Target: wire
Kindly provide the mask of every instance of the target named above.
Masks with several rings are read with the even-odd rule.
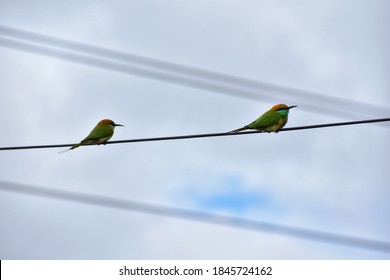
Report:
[[[350,236],[314,230],[259,221],[209,213],[205,212],[164,206],[153,204],[89,194],[59,190],[41,187],[30,186],[8,182],[0,181],[0,190],[42,197],[86,204],[117,209],[145,213],[149,214],[176,218],[226,226],[256,231],[263,231],[283,235],[305,239],[354,247],[390,253],[390,242],[376,240]]]
[[[196,134],[192,135],[170,136],[162,137],[146,138],[132,139],[112,141],[107,142],[104,144],[119,144],[126,143],[145,142],[158,141],[177,140],[199,138],[215,137],[228,136],[236,136],[240,135],[260,133],[265,133],[258,131],[246,131],[238,133],[225,132],[221,133]],[[380,119],[375,119],[356,121],[333,123],[323,124],[303,126],[286,128],[281,129],[280,132],[288,131],[303,130],[320,128],[351,125],[373,123],[382,122],[386,122],[390,121],[390,118],[384,118]],[[64,144],[44,145],[24,146],[20,146],[0,147],[0,151],[3,150],[10,150],[33,149],[55,148],[64,147],[70,147],[76,144]],[[90,144],[86,143],[81,146],[86,146],[97,145],[95,144]]]
[[[0,39],[0,45],[7,47],[49,56],[129,74],[141,76],[167,82],[172,82],[178,84],[254,100],[264,100],[268,101],[275,100],[274,92],[278,92],[281,99],[288,103],[298,102],[304,110],[342,116],[355,116],[359,114],[374,116],[387,116],[390,112],[390,108],[341,98],[328,96],[314,92],[254,80],[178,64],[98,47],[22,30],[0,25],[0,35],[8,37]],[[31,44],[23,41],[29,41],[35,44]],[[7,38],[16,38],[18,41]],[[42,44],[50,47],[42,46]]]

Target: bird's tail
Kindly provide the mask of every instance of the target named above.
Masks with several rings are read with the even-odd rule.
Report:
[[[61,151],[57,153],[62,154],[66,152],[74,149],[79,147],[80,145],[81,147],[81,143],[74,145],[71,147],[62,151]]]
[[[240,131],[242,131],[250,128],[247,127],[249,126],[245,126],[228,132],[229,133],[236,133]]]

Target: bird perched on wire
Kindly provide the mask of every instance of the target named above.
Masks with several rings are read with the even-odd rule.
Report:
[[[232,133],[236,133],[243,130],[254,129],[263,132],[277,132],[284,127],[287,122],[288,118],[289,110],[298,106],[288,106],[284,104],[276,104],[269,110],[262,115],[257,119],[251,123],[245,126],[229,132]]]
[[[104,144],[113,136],[114,130],[116,126],[122,126],[124,125],[114,123],[112,120],[106,119],[104,119],[99,122],[86,138],[84,139],[79,143],[74,145],[70,148],[63,151],[59,152],[61,154],[70,150],[72,150],[81,146],[81,145],[88,144],[98,144],[96,145]]]

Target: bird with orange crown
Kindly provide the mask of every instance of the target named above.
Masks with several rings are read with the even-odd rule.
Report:
[[[60,154],[79,147],[82,145],[87,144],[98,144],[96,145],[104,144],[113,136],[114,130],[116,126],[122,126],[124,125],[114,123],[112,120],[106,119],[104,119],[99,122],[86,138],[84,139],[79,143],[74,145],[70,148],[66,150],[59,152]]]
[[[243,130],[254,129],[263,132],[276,132],[276,133],[286,125],[288,118],[289,110],[298,106],[288,106],[284,104],[276,104],[269,110],[262,115],[257,119],[251,123],[245,126],[229,132],[236,133]]]

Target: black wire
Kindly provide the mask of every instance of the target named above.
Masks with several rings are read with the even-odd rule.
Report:
[[[308,229],[298,227],[288,226],[272,223],[209,213],[205,212],[165,206],[122,199],[82,193],[32,186],[0,181],[0,190],[17,193],[81,203],[123,210],[140,212],[149,214],[176,218],[226,226],[256,231],[262,231],[299,238],[360,248],[390,253],[390,242],[350,236]]]
[[[178,84],[217,92],[249,99],[264,100],[270,101],[275,99],[273,92],[278,92],[281,99],[288,103],[299,102],[303,109],[317,113],[336,114],[343,116],[360,114],[380,116],[385,116],[390,113],[390,109],[386,107],[359,102],[342,98],[328,96],[314,92],[253,80],[235,76],[172,63],[164,61],[98,47],[53,37],[0,25],[0,35],[26,41],[34,42],[34,44],[2,38],[0,44],[7,47],[54,57],[93,66],[145,77]],[[41,43],[50,46],[50,48],[41,46]],[[257,94],[262,90],[262,95]]]
[[[117,144],[128,143],[143,142],[160,141],[177,140],[199,138],[215,137],[228,136],[233,136],[250,134],[259,133],[265,133],[258,131],[243,131],[245,132],[235,133],[227,132],[219,133],[197,134],[192,135],[170,136],[162,137],[146,138],[119,140],[106,142],[106,144]],[[312,129],[329,127],[342,126],[362,124],[382,122],[386,122],[390,121],[390,118],[384,118],[380,119],[375,119],[356,121],[333,123],[323,124],[303,126],[286,128],[281,129],[280,132],[288,131]],[[71,144],[65,144],[45,145],[23,146],[0,147],[0,151],[3,150],[10,150],[33,149],[53,148],[66,147],[71,147],[77,143]],[[84,144],[81,146],[88,146],[95,145],[97,144]]]

